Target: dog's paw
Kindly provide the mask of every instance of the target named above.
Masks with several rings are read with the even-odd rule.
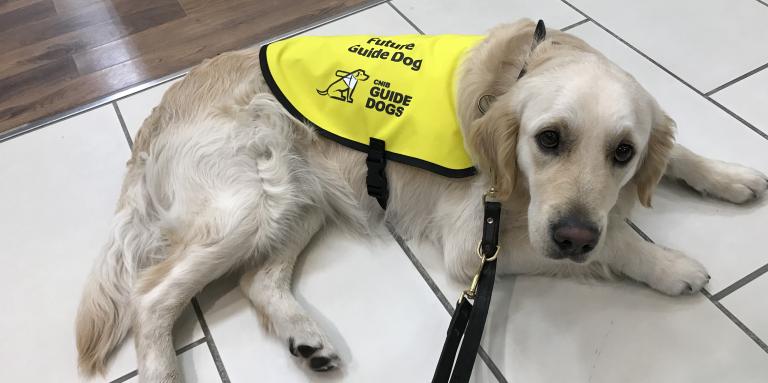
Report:
[[[648,284],[653,288],[665,294],[675,296],[685,294],[692,294],[701,290],[709,281],[710,277],[703,265],[695,259],[689,257],[678,251],[659,247],[656,261],[657,263],[653,274],[648,279]]]
[[[741,165],[718,161],[713,164],[705,179],[692,186],[702,193],[731,202],[739,204],[745,203],[762,197],[768,189],[768,177],[757,170],[747,167]]]
[[[339,367],[340,363],[340,358],[328,341],[321,337],[310,334],[301,334],[303,335],[291,336],[288,340],[288,347],[291,354],[304,360],[312,370],[320,372],[330,371]]]

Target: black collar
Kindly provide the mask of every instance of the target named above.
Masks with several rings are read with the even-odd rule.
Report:
[[[543,20],[539,20],[536,26],[534,33],[531,49],[528,55],[529,57],[540,43],[546,38],[546,28]],[[495,100],[495,95],[487,94],[480,97],[478,101],[478,108],[481,114],[485,114]],[[527,58],[517,78],[518,80],[524,76],[527,72]]]
[[[543,20],[538,20],[534,33],[531,49],[529,53],[529,57],[540,43],[546,38],[546,28]],[[518,80],[524,76],[527,72],[527,59],[517,78]]]

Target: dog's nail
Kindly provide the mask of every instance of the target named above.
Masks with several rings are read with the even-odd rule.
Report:
[[[293,337],[289,337],[289,343],[288,341],[289,351],[290,353],[295,356],[299,356],[296,351],[295,347],[294,346],[294,339]]]
[[[707,280],[708,282],[711,278],[711,277],[708,273],[707,275]]]
[[[302,357],[307,358],[317,351],[320,348],[311,347],[313,346],[303,345],[299,345],[297,348],[298,352]]]
[[[317,371],[327,371],[332,369],[336,366],[331,363],[331,359],[327,357],[322,356],[318,357],[314,357],[310,359],[309,364],[311,369]]]
[[[691,284],[687,283],[686,284],[686,291],[689,293],[693,293],[693,288]]]

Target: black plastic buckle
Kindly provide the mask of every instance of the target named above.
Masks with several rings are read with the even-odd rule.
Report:
[[[388,183],[385,172],[386,161],[385,154],[385,141],[371,137],[368,149],[368,155],[366,160],[367,170],[366,182],[368,194],[376,199],[382,208],[386,209],[389,194],[388,187]]]

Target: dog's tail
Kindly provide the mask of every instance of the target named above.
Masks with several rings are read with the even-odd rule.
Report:
[[[118,212],[107,244],[92,270],[83,292],[76,320],[76,339],[79,369],[86,377],[104,373],[105,362],[110,353],[130,329],[132,321],[132,310],[130,306],[130,300],[133,277],[133,267],[128,264],[124,251],[124,243],[138,240],[132,233],[135,229],[132,224],[130,211],[124,210]]]
[[[322,90],[316,89],[316,90],[319,95],[323,95],[323,96],[328,94],[328,90],[326,89],[327,90]]]

